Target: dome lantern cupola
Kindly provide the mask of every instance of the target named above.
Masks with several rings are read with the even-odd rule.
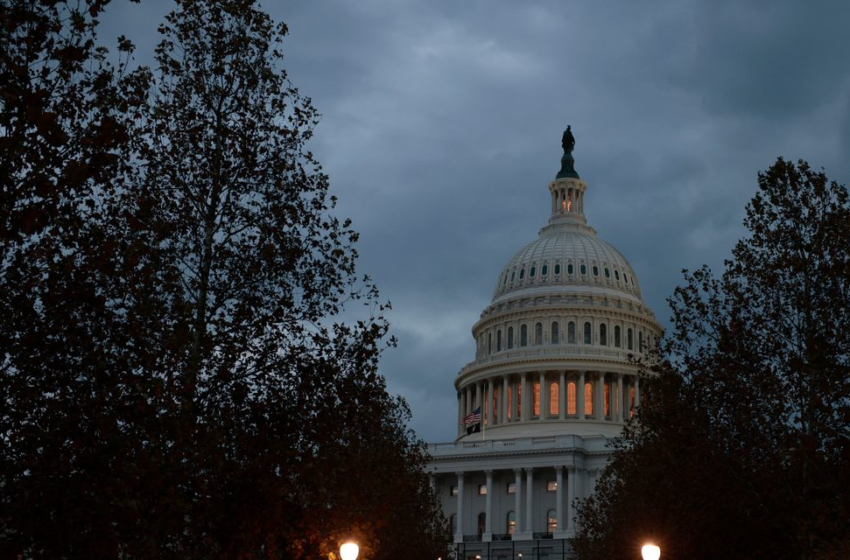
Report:
[[[562,145],[564,153],[561,159],[561,168],[556,177],[548,186],[551,197],[552,212],[549,221],[549,225],[568,224],[586,225],[586,219],[583,211],[584,195],[587,185],[580,178],[574,167],[574,159],[572,154],[575,144],[575,139],[569,125],[562,136]]]

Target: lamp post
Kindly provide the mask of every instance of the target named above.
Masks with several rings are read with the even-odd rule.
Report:
[[[348,541],[340,546],[340,555],[342,560],[356,560],[359,553],[359,547],[356,543],[352,541]]]
[[[642,547],[641,552],[643,560],[659,560],[660,556],[660,548],[656,545],[648,543]]]

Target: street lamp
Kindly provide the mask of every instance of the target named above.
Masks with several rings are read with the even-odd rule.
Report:
[[[356,543],[352,541],[348,541],[340,546],[340,555],[343,560],[356,560],[359,553],[359,547]]]
[[[643,560],[659,560],[660,556],[660,548],[653,544],[649,543],[642,546],[641,552]]]

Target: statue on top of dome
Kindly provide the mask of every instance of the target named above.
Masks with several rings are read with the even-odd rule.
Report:
[[[565,154],[571,154],[575,145],[575,138],[571,131],[571,127],[569,124],[562,137],[562,146]]]

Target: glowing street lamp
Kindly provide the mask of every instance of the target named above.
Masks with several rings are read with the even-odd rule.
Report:
[[[340,555],[343,560],[356,560],[359,553],[359,546],[354,542],[350,541],[345,543],[340,546]]]
[[[644,545],[641,550],[643,560],[659,560],[660,556],[660,548],[653,544],[649,543]]]

